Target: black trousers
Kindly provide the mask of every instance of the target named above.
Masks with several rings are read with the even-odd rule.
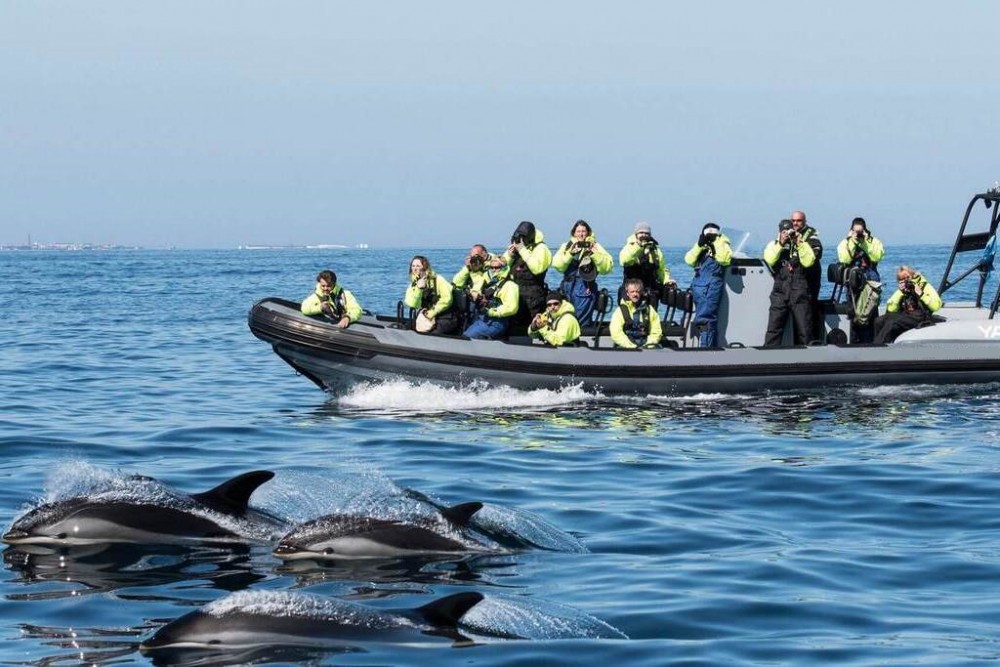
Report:
[[[511,317],[509,331],[511,335],[526,335],[528,327],[535,315],[545,310],[546,305],[547,287],[535,283],[519,283],[519,307],[517,313]]]
[[[768,324],[764,345],[770,347],[781,346],[787,319],[792,316],[794,340],[809,342],[813,340],[813,310],[808,286],[802,276],[795,276],[776,280],[770,296],[770,303]]]
[[[932,322],[930,316],[923,311],[908,313],[904,312],[888,313],[876,318],[874,343],[891,343],[904,332],[922,325],[926,322]]]

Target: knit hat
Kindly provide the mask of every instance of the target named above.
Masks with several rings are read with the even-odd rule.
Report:
[[[553,301],[558,301],[562,302],[564,296],[560,292],[556,291],[550,291],[547,295],[546,300],[546,304]]]
[[[716,235],[720,233],[720,227],[715,223],[709,223],[706,224],[703,228],[702,233],[704,235]]]
[[[651,236],[651,228],[649,224],[645,222],[637,222],[634,228],[634,234],[644,233]]]

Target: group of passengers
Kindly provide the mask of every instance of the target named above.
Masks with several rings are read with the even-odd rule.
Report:
[[[413,256],[409,269],[409,282],[402,302],[416,312],[415,329],[420,332],[462,336],[472,339],[496,339],[523,333],[555,347],[578,344],[582,328],[603,319],[604,312],[598,312],[598,276],[612,272],[613,256],[598,242],[589,223],[579,219],[571,228],[569,239],[552,255],[541,232],[528,220],[518,224],[504,253],[494,255],[482,244],[473,245],[451,282],[436,272],[424,255]],[[854,218],[849,235],[838,244],[837,252],[850,296],[852,343],[891,342],[904,331],[927,323],[942,301],[924,277],[906,265],[898,270],[899,289],[888,301],[885,315],[875,318],[881,291],[877,267],[885,252],[882,242],[871,234],[863,218]],[[764,248],[763,259],[775,273],[764,346],[781,346],[787,320],[791,317],[795,344],[807,344],[822,337],[823,323],[818,300],[822,243],[802,211],[795,211],[789,219],[780,221],[778,235]],[[659,348],[663,329],[657,310],[661,296],[675,287],[661,249],[647,223],[639,222],[619,253],[624,276],[608,329],[615,347],[627,349]],[[718,346],[718,318],[726,270],[733,256],[729,240],[715,223],[708,223],[683,259],[695,270],[691,288],[695,309],[691,322],[703,348]],[[343,329],[360,318],[362,309],[351,293],[337,284],[333,271],[321,271],[315,291],[300,305],[304,315],[325,315]],[[563,274],[558,291],[548,290],[545,278],[550,267]],[[470,303],[469,318],[461,302]],[[455,299],[456,291],[467,298]]]
[[[897,271],[898,288],[888,301],[885,315],[876,317],[882,289],[878,267],[885,254],[884,244],[871,233],[864,218],[855,217],[846,237],[837,245],[837,266],[840,278],[848,293],[849,316],[851,320],[851,343],[890,343],[905,331],[932,323],[932,314],[942,307],[942,302],[937,292],[920,273],[903,264]],[[823,313],[818,298],[821,282],[820,262],[823,246],[816,230],[807,224],[805,211],[797,210],[789,218],[780,221],[776,238],[765,246],[763,257],[775,274],[764,346],[781,346],[787,320],[791,317],[794,344],[805,344],[824,339]]]

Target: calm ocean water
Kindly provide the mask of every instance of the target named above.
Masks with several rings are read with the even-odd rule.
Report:
[[[375,607],[415,607],[441,595],[470,590],[542,607],[557,602],[618,628],[628,639],[547,639],[481,642],[474,645],[373,643],[360,653],[270,654],[283,662],[522,664],[812,663],[867,664],[968,663],[1000,660],[1000,406],[1000,386],[870,387],[821,392],[612,399],[571,388],[555,393],[483,388],[461,392],[399,382],[331,398],[292,371],[246,329],[247,308],[261,296],[305,297],[318,269],[332,267],[368,309],[393,313],[412,252],[402,250],[234,251],[0,252],[0,522],[5,528],[28,507],[113,474],[142,473],[186,492],[203,491],[247,469],[270,469],[278,475],[253,497],[257,504],[301,521],[357,497],[410,487],[449,504],[481,499],[504,517],[535,516],[564,532],[550,537],[586,547],[530,551],[464,562],[295,569],[282,566],[266,548],[173,550],[115,549],[25,559],[8,551],[0,575],[0,662],[7,664],[146,663],[136,646],[165,622],[236,590],[290,590],[361,601]],[[939,281],[947,248],[891,248],[885,271],[905,258]],[[428,254],[450,277],[465,250],[439,250]],[[690,278],[674,248],[667,257],[682,285]]]

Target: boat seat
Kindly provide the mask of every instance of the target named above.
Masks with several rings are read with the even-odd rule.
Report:
[[[665,338],[680,338],[683,346],[687,348],[687,336],[694,311],[694,304],[693,293],[689,290],[681,290],[674,287],[668,287],[663,290],[663,298],[662,303],[667,307],[661,322],[662,333],[661,344]]]

